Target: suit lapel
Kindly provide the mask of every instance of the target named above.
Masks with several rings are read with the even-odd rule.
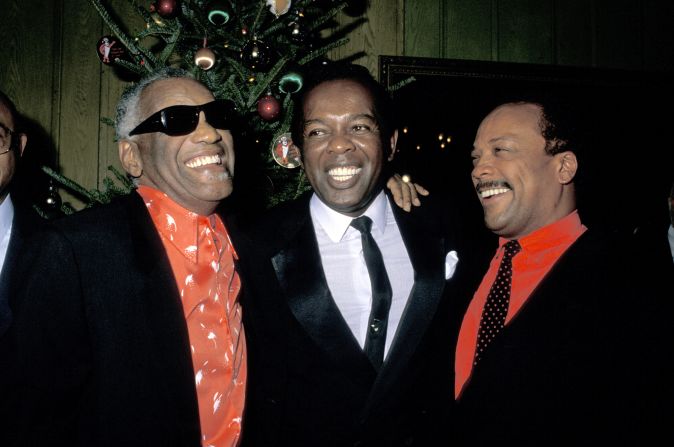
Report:
[[[308,202],[302,201],[303,207],[296,213],[288,213],[297,217],[283,223],[278,227],[280,237],[286,236],[283,247],[270,259],[290,310],[311,339],[316,343],[339,368],[347,369],[346,373],[360,376],[364,373],[374,380],[375,372],[349,328],[330,293],[322,266],[319,250],[309,212]]]
[[[180,416],[187,424],[199,426],[198,411],[188,331],[182,305],[174,276],[162,242],[141,198],[133,192],[128,199],[132,202],[126,207],[129,217],[132,246],[135,251],[134,259],[137,264],[138,283],[141,287],[137,294],[142,300],[144,324],[149,328],[155,339],[155,349],[147,355],[157,364],[159,369],[167,373],[155,378],[166,391],[164,395],[183,403],[175,408],[186,410]],[[175,406],[173,402],[168,401],[164,404]]]
[[[414,284],[394,339],[364,411],[365,414],[395,386],[400,373],[409,368],[409,363],[434,317],[445,286],[444,266],[445,250],[445,241],[441,236],[433,234],[413,216],[400,210],[393,204],[393,211],[414,270]]]

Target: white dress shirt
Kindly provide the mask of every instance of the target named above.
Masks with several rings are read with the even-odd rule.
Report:
[[[670,225],[668,231],[668,239],[672,257],[672,258],[674,262],[674,225]]]
[[[10,240],[11,234],[12,224],[14,213],[14,209],[9,195],[7,195],[5,199],[0,203],[0,272],[2,272]]]
[[[364,347],[372,302],[371,283],[363,255],[360,232],[349,225],[354,218],[338,213],[327,206],[314,194],[310,202],[310,211],[314,226],[323,268],[331,294],[348,325],[361,347]],[[382,191],[363,214],[371,218],[373,223],[371,232],[380,249],[392,288],[392,302],[389,314],[385,348],[386,356],[393,340],[411,291],[414,280],[414,271],[386,194]]]

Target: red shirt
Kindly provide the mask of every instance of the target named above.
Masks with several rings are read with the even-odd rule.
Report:
[[[240,287],[240,279],[234,268],[235,251],[222,221],[216,214],[202,216],[186,210],[160,191],[141,185],[137,190],[144,200],[167,253],[181,297],[188,329],[196,387],[203,446],[229,447],[238,445],[245,398],[245,384],[247,375],[245,341],[241,317],[241,308],[238,298]]]
[[[511,296],[504,330],[507,330],[507,325],[517,314],[536,287],[561,256],[587,229],[581,222],[578,214],[576,210],[569,215],[518,240],[522,248],[520,252],[513,257],[512,268]],[[459,334],[456,350],[455,371],[455,399],[459,396],[471,375],[479,329],[480,320],[490,288],[496,277],[507,239],[499,238],[499,247],[490,265],[465,314]]]

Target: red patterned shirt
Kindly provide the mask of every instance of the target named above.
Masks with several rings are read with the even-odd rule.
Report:
[[[158,190],[145,186],[139,186],[138,192],[144,200],[167,253],[181,297],[188,329],[197,394],[203,446],[229,447],[238,445],[245,398],[245,385],[247,372],[245,342],[239,301],[240,279],[234,268],[234,260],[237,256],[221,219],[216,214],[202,216],[186,210]]]

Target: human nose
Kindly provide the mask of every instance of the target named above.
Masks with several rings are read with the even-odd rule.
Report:
[[[328,152],[343,153],[354,149],[355,147],[351,139],[347,136],[340,133],[336,133],[330,140],[328,146]]]
[[[221,135],[218,133],[217,129],[210,125],[206,119],[205,113],[202,111],[199,115],[199,120],[196,129],[193,131],[192,136],[193,141],[198,142],[203,142],[211,144],[216,142],[222,139]]]
[[[489,155],[484,155],[473,159],[473,168],[471,174],[472,178],[478,181],[483,177],[487,176],[492,172],[493,168],[492,160],[490,159]]]

